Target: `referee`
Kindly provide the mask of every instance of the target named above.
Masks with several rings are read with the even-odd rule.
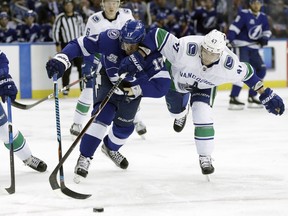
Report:
[[[83,35],[85,25],[82,17],[78,12],[74,11],[74,4],[73,0],[64,0],[63,4],[64,8],[64,12],[61,13],[57,16],[53,25],[53,39],[56,44],[56,51],[57,53],[61,51],[69,42],[70,41]],[[72,66],[66,70],[62,78],[62,83],[63,87],[68,85],[70,82],[70,77]],[[82,58],[75,58],[72,62],[77,68],[79,79],[82,77],[81,70]],[[68,95],[69,91],[69,88],[68,90],[63,92],[63,95]],[[81,89],[81,84],[80,87]]]

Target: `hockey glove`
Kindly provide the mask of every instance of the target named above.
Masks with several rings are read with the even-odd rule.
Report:
[[[47,62],[46,67],[47,73],[49,78],[52,78],[54,74],[57,74],[57,79],[58,79],[63,76],[64,72],[71,66],[71,64],[68,58],[68,56],[62,53],[58,53],[60,54],[57,54],[51,59]]]
[[[145,63],[144,57],[137,51],[132,54],[126,57],[121,61],[118,71],[119,76],[124,73],[128,72],[128,75],[126,75],[132,77],[138,72],[144,71],[143,70]]]
[[[7,75],[1,77],[0,80],[0,95],[3,102],[5,102],[8,95],[13,102],[16,98],[16,96],[18,91],[16,86],[12,78],[9,74],[5,74]]]
[[[131,83],[124,80],[123,80],[119,86],[119,89],[123,91],[127,98],[130,100],[134,99],[140,96],[141,94],[142,96],[142,90],[140,86],[141,85],[134,85],[134,87]]]
[[[266,37],[260,37],[262,38],[258,39],[257,43],[258,42],[261,46],[262,47],[267,45],[268,43],[268,38]]]
[[[282,98],[280,97],[269,88],[266,88],[264,92],[261,94],[259,98],[261,102],[265,107],[268,112],[277,115],[282,115],[285,109],[285,107]]]

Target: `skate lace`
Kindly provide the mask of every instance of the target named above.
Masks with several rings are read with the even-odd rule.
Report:
[[[81,169],[88,170],[88,169],[90,165],[90,159],[85,157],[81,155],[78,162],[78,165]]]
[[[111,156],[111,158],[119,164],[121,163],[124,158],[123,154],[122,156],[120,152],[116,151],[108,151],[110,156]]]
[[[181,127],[183,126],[186,118],[186,116],[183,117],[179,119],[175,119],[175,125],[177,125]]]
[[[211,167],[212,161],[211,157],[209,156],[200,156],[199,158],[201,167],[204,168]]]
[[[24,165],[27,165],[31,167],[37,168],[39,164],[41,161],[41,160],[33,156],[31,156],[31,157],[27,159],[24,163],[26,164]]]

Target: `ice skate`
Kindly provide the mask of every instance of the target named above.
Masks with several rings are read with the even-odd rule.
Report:
[[[78,136],[80,133],[82,129],[82,125],[80,124],[73,123],[70,129],[70,134],[74,136]]]
[[[264,107],[260,101],[254,96],[255,97],[249,96],[248,99],[248,108],[259,108],[257,109],[261,108],[260,109]]]
[[[129,163],[125,157],[118,151],[113,151],[108,149],[104,143],[101,148],[101,151],[109,158],[115,163],[115,165],[123,169],[127,169],[127,168],[129,164]]]
[[[230,97],[229,105],[228,110],[243,110],[245,106],[245,103],[239,101],[238,98],[239,97]]]
[[[78,159],[77,163],[75,167],[74,173],[75,173],[74,179],[73,179],[76,184],[80,183],[80,181],[81,177],[86,178],[88,174],[88,171],[90,164],[91,159],[89,157],[85,157],[82,155],[80,155]]]
[[[200,167],[202,171],[203,176],[204,175],[208,175],[213,173],[214,172],[214,168],[212,164],[212,160],[211,156],[207,155],[208,156],[200,155],[199,158]]]
[[[143,122],[139,121],[141,122],[134,123],[135,129],[135,130],[138,134],[139,136],[143,137],[144,133],[145,135],[147,131],[146,126]]]
[[[29,158],[23,161],[26,166],[28,166],[33,169],[39,172],[45,172],[47,168],[47,164],[45,162],[38,158],[32,155]]]
[[[174,131],[179,132],[181,132],[183,129],[186,123],[186,121],[187,115],[184,116],[184,117],[177,119],[174,120],[174,124],[173,127]]]

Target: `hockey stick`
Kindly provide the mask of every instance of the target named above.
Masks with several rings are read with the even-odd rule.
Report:
[[[57,134],[58,148],[58,152],[59,162],[62,158],[62,149],[61,132],[60,119],[59,104],[58,91],[57,74],[56,74],[53,76],[54,92],[55,105],[56,123]],[[64,179],[64,172],[63,167],[62,165],[59,169],[60,177],[60,187],[59,186],[57,187],[61,189],[62,192],[68,196],[79,199],[83,199],[87,198],[87,195],[83,194],[80,194],[71,190],[65,186]],[[88,198],[90,196],[89,194]]]
[[[60,173],[61,171],[62,166],[66,160],[78,143],[82,137],[94,120],[99,114],[103,109],[107,103],[110,99],[114,92],[118,87],[119,85],[126,75],[127,74],[122,74],[107,94],[95,112],[95,113],[89,120],[75,140],[62,158],[61,158],[59,162],[55,168],[52,172],[49,178],[49,182],[53,190],[59,189],[60,187],[57,181],[57,173],[60,169]],[[70,190],[64,192],[62,188],[64,186],[67,189],[64,184],[64,182],[63,180],[63,185],[61,184],[61,191],[68,196],[78,199],[85,199],[91,196],[91,194],[74,194],[76,193]],[[61,178],[60,177],[60,181],[61,183]]]
[[[12,112],[11,101],[10,97],[7,97],[7,103],[8,121],[8,127],[9,135],[10,153],[10,168],[11,184],[9,188],[5,188],[8,193],[11,194],[15,193],[15,174],[14,157],[13,139],[12,116]]]
[[[256,45],[259,43],[257,42],[252,42],[250,43],[246,43],[239,45],[237,45],[229,43],[227,45],[228,48],[239,48],[246,47],[252,45]]]
[[[55,93],[52,93],[47,96],[39,100],[32,104],[23,104],[13,100],[12,105],[13,106],[20,109],[26,110],[30,109],[39,104],[45,101],[54,97]],[[92,78],[95,72],[95,71],[93,72],[87,76],[83,76],[83,77],[71,83],[59,90],[58,89],[58,93],[62,92],[68,89],[76,84],[82,82],[80,81],[84,81],[88,78]]]

